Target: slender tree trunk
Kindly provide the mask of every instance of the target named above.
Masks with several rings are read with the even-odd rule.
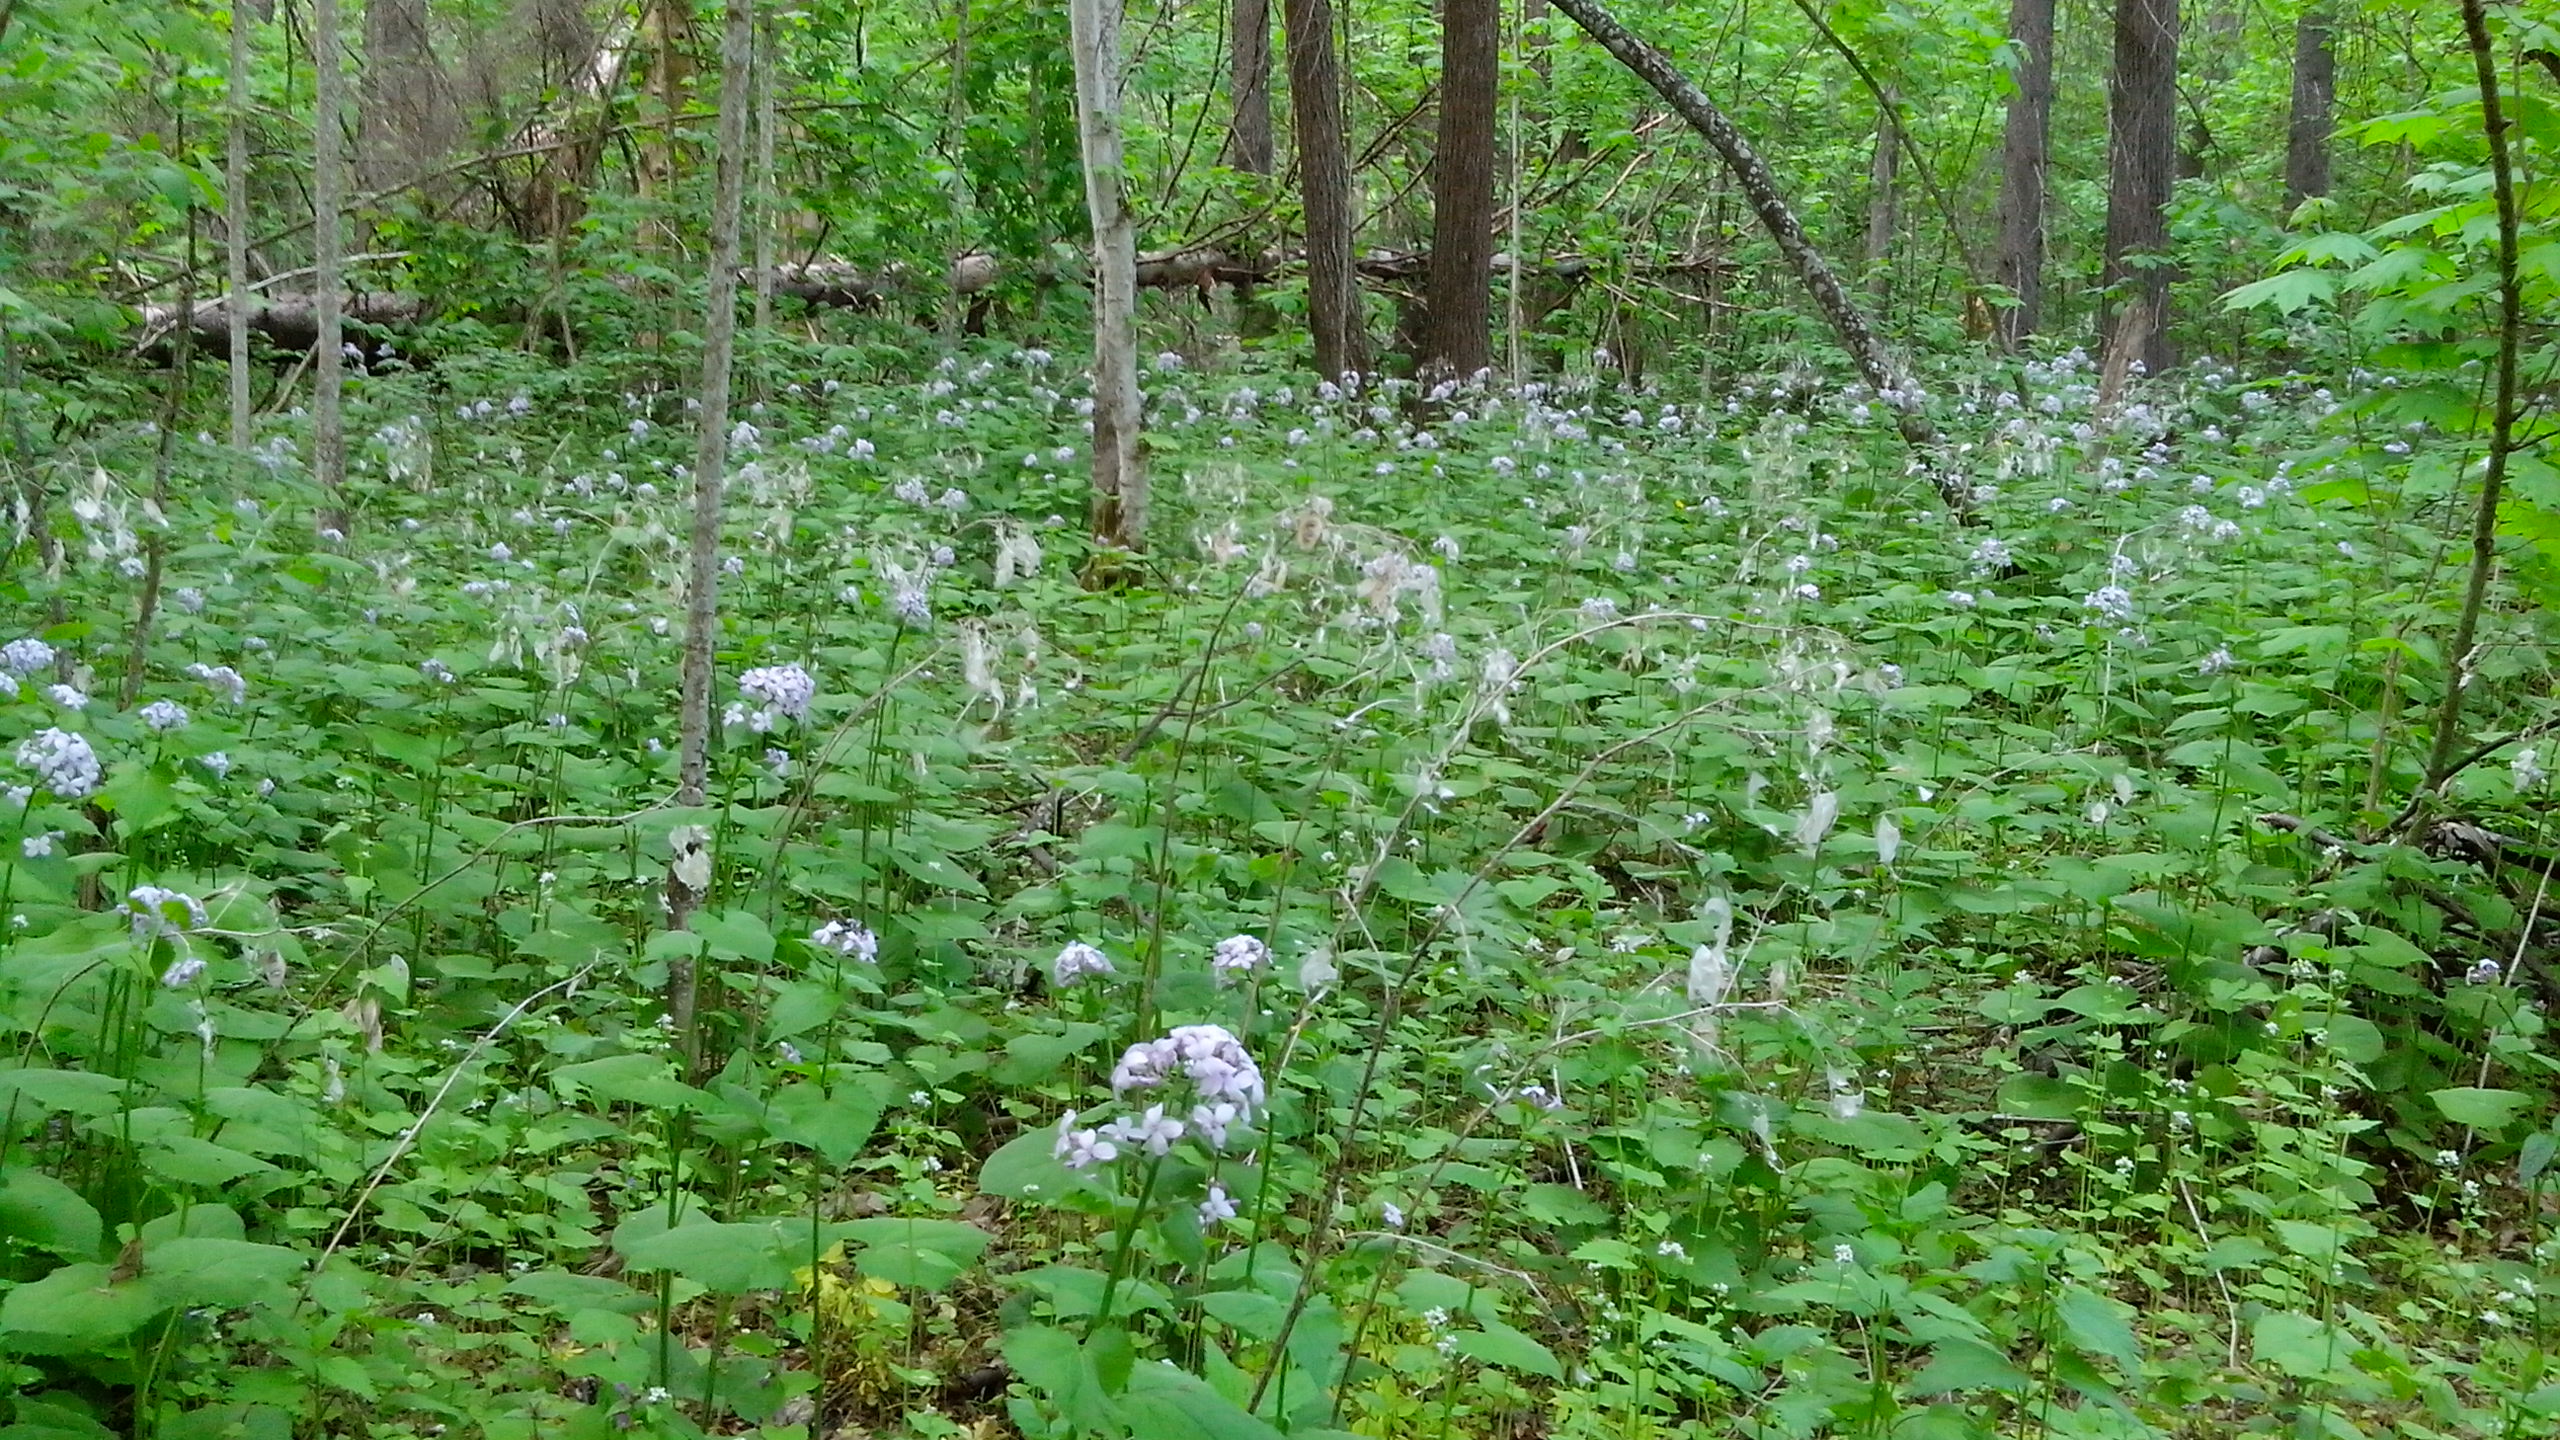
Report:
[[[1225,162],[1235,171],[1269,176],[1275,168],[1274,141],[1271,102],[1270,0],[1233,0],[1231,22],[1230,81],[1232,116]]]
[[[342,411],[344,380],[342,222],[345,159],[341,28],[338,0],[313,0],[312,39],[316,77],[312,198],[315,229],[314,293],[316,314],[313,473],[323,493],[320,528],[344,536],[351,522],[344,493],[346,450]]]
[[[757,15],[754,65],[755,145],[753,192],[755,217],[754,300],[753,324],[758,347],[764,346],[771,325],[777,244],[782,210],[776,180],[776,70],[778,63],[778,36],[772,12]],[[759,366],[759,385],[764,370]]]
[[[2054,38],[2055,0],[2012,0],[2009,37],[2017,52],[2016,88],[2007,105],[2001,186],[1997,206],[1998,247],[1993,279],[2012,293],[2018,303],[2001,313],[1997,324],[2004,343],[2012,348],[2041,327],[2047,177],[2051,110],[2054,98]]]
[[[2523,322],[2521,283],[2521,218],[2504,100],[2499,79],[2500,62],[2488,30],[2485,0],[2462,0],[2462,13],[2482,107],[2484,133],[2490,155],[2498,241],[2496,257],[2498,343],[2490,440],[2472,532],[2472,561],[2464,600],[2446,656],[2447,685],[2419,798],[2451,777],[2466,689],[2471,682],[2478,622],[2496,566],[2497,527],[2500,503],[2521,416],[2519,402],[2520,334]]]
[[[250,30],[253,20],[248,5],[234,2],[231,7],[228,62],[224,226],[226,268],[230,442],[235,463],[244,463],[254,440],[250,360],[250,305],[248,262],[251,210],[249,183],[248,117],[251,105]]]
[[[1368,362],[1361,320],[1361,301],[1352,264],[1354,219],[1331,0],[1284,0],[1285,50],[1291,90],[1291,108],[1305,219],[1310,321],[1318,371],[1337,380],[1361,370]]]
[[[1899,176],[1899,154],[1894,116],[1890,110],[1879,112],[1870,166],[1870,195],[1862,258],[1871,291],[1879,307],[1890,306],[1892,283],[1889,263],[1897,218],[1897,187]]]
[[[697,807],[705,803],[711,719],[725,473],[738,297],[738,269],[754,6],[751,0],[728,0],[723,36],[720,98],[716,130],[715,181],[701,379],[698,394],[698,430],[688,565],[686,629],[681,671],[678,804]],[[670,967],[668,1008],[679,1036],[692,1037],[697,978],[690,960],[677,960]],[[671,874],[669,889],[672,928],[683,929],[700,894]]]
[[[1427,286],[1427,334],[1422,369],[1425,375],[1465,379],[1491,366],[1489,296],[1492,272],[1498,101],[1503,0],[1444,0],[1438,131],[1432,169],[1434,232]]]
[[[1093,294],[1095,338],[1092,385],[1094,399],[1090,531],[1099,544],[1119,550],[1143,549],[1147,495],[1141,439],[1134,312],[1136,285],[1136,226],[1127,203],[1121,120],[1122,76],[1120,45],[1123,0],[1070,0],[1071,43],[1076,77],[1076,109],[1087,199],[1093,235]]]
[[[2334,124],[2335,72],[2331,16],[2325,7],[2316,6],[2302,13],[2296,26],[2285,177],[2285,209],[2288,217],[2308,199],[2328,195],[2330,188],[2330,135]]]
[[[1739,190],[1790,265],[1864,379],[1892,409],[1900,434],[1919,457],[1945,504],[1961,516],[1969,509],[1969,491],[1962,477],[1943,467],[1938,434],[1922,408],[1923,394],[1875,334],[1874,327],[1812,244],[1779,190],[1775,176],[1723,112],[1659,52],[1636,37],[1594,0],[1552,0],[1553,4],[1651,86],[1718,151]]]
[[[2168,264],[2167,208],[2179,158],[2176,129],[2179,22],[2178,0],[2116,0],[2114,63],[2110,79],[2109,186],[2103,283],[2108,289],[2109,345],[2156,376],[2173,363],[2169,340],[2171,270]]]

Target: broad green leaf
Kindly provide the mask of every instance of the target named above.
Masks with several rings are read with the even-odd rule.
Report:
[[[13,1167],[0,1176],[0,1238],[72,1261],[96,1258],[103,1238],[103,1224],[96,1210],[83,1197],[56,1178],[31,1168]]]
[[[2142,1373],[2139,1351],[2129,1322],[2113,1301],[2078,1286],[2065,1286],[2056,1299],[2056,1312],[2071,1343],[2082,1352],[2114,1361],[2128,1378]]]
[[[2429,1092],[2428,1098],[2449,1121],[2486,1132],[2500,1131],[2531,1103],[2531,1097],[2521,1092],[2499,1088],[2452,1087]]]
[[[672,1062],[657,1055],[625,1054],[561,1067],[551,1073],[555,1083],[565,1082],[599,1098],[659,1110],[709,1108],[711,1096],[674,1078]]]
[[[1562,1370],[1555,1356],[1547,1347],[1523,1333],[1498,1321],[1486,1320],[1482,1329],[1456,1331],[1450,1338],[1456,1352],[1495,1368],[1557,1379],[1562,1379]]]
[[[788,1285],[796,1267],[806,1264],[812,1243],[807,1222],[766,1220],[729,1223],[698,1220],[618,1243],[631,1267],[643,1270],[669,1270],[716,1293],[734,1295],[761,1289],[781,1289]]]

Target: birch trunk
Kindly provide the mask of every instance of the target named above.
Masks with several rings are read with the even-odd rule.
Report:
[[[1136,225],[1126,202],[1121,113],[1122,84],[1120,50],[1122,0],[1072,0],[1069,6],[1080,144],[1093,240],[1093,298],[1095,326],[1091,533],[1104,546],[1133,551],[1143,548],[1147,487],[1141,445],[1134,310],[1136,286]]]
[[[726,458],[738,300],[738,269],[754,6],[751,0],[728,0],[724,32],[715,160],[715,183],[701,381],[698,393],[698,432],[688,564],[687,603],[680,716],[678,804],[694,808],[705,804],[714,676],[714,651]],[[699,1058],[694,1025],[699,979],[689,957],[670,961],[667,1010],[690,1058]],[[680,868],[671,872],[668,888],[671,928],[683,930],[703,893],[684,881]]]
[[[776,183],[776,126],[775,69],[778,58],[778,37],[773,16],[769,12],[756,17],[754,69],[755,123],[755,194],[754,327],[760,347],[770,326],[775,282],[775,261],[781,210]]]
[[[338,0],[313,0],[312,44],[316,74],[312,196],[315,240],[314,286],[316,310],[313,472],[323,496],[318,528],[344,536],[350,522],[344,492],[346,453],[342,408],[344,381],[342,223],[345,158],[341,27]]]
[[[1718,151],[1739,190],[1792,268],[1866,383],[1889,405],[1904,441],[1913,449],[1947,507],[1961,516],[1969,510],[1969,493],[1961,478],[1943,465],[1938,434],[1920,406],[1922,395],[1808,237],[1778,188],[1775,176],[1725,114],[1658,51],[1634,35],[1595,0],[1551,0],[1554,5],[1655,90]]]

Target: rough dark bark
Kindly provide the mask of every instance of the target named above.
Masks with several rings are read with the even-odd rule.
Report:
[[[1355,225],[1331,0],[1284,0],[1285,50],[1290,82],[1292,123],[1301,182],[1306,242],[1310,322],[1318,371],[1336,380],[1366,368],[1367,350],[1352,256]]]
[[[1498,96],[1502,21],[1501,0],[1444,0],[1439,116],[1432,172],[1434,231],[1427,291],[1427,325],[1422,368],[1426,375],[1469,377],[1491,366],[1489,292],[1492,274]]]
[[[2109,345],[2156,376],[2172,364],[2169,336],[2171,270],[2168,263],[2167,208],[2179,159],[2177,138],[2178,0],[2116,0],[2113,67],[2110,75],[2109,188],[2102,281],[2108,292],[2103,328]]]
[[[316,75],[313,135],[313,174],[315,337],[312,470],[324,496],[317,528],[344,536],[350,521],[343,494],[346,454],[342,407],[344,378],[341,313],[344,167],[342,55],[338,0],[313,0],[312,33]]]
[[[2012,0],[2009,37],[2017,52],[2016,89],[2008,102],[2003,147],[2002,176],[1997,208],[1998,241],[1992,278],[2014,296],[2017,303],[1997,317],[1998,334],[2012,348],[2041,326],[2047,177],[2051,110],[2054,98],[2054,36],[2055,0]]]
[[[1895,117],[1889,109],[1879,113],[1871,157],[1869,207],[1861,260],[1866,271],[1869,286],[1880,308],[1889,306],[1892,290],[1889,262],[1897,218],[1898,152]]]
[[[1658,51],[1636,37],[1594,0],[1552,0],[1553,4],[1650,86],[1718,151],[1739,190],[1790,265],[1864,379],[1889,404],[1901,434],[1917,455],[1947,507],[1961,515],[1969,509],[1969,492],[1961,477],[1944,466],[1938,434],[1921,407],[1922,396],[1808,237],[1778,188],[1775,176],[1725,114]]]
[[[1225,163],[1237,171],[1269,176],[1276,166],[1271,100],[1270,0],[1233,0],[1231,17],[1230,84],[1232,111]]]
[[[2334,124],[2335,66],[2330,15],[2325,7],[2313,7],[2299,17],[2296,27],[2285,175],[2285,209],[2288,216],[2308,199],[2328,195],[2331,186],[2330,137]]]
[[[1123,63],[1121,52],[1122,0],[1069,0],[1081,158],[1091,226],[1095,347],[1091,376],[1093,432],[1089,531],[1098,544],[1121,552],[1143,549],[1147,503],[1134,316],[1136,289],[1136,223],[1127,201],[1122,125]]]

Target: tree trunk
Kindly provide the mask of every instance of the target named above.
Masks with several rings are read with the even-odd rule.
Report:
[[[2324,7],[2315,7],[2305,11],[2297,20],[2285,176],[2285,209],[2288,217],[2308,199],[2328,195],[2331,185],[2329,139],[2334,124],[2335,66],[2330,15]]]
[[[2114,61],[2110,80],[2109,189],[2102,283],[2108,288],[2108,342],[2155,376],[2173,363],[2169,344],[2170,280],[2166,215],[2179,156],[2177,141],[2178,0],[2116,0]]]
[[[1291,89],[1291,108],[1305,218],[1310,320],[1318,372],[1336,381],[1363,368],[1367,360],[1359,294],[1352,265],[1354,220],[1331,0],[1284,0],[1285,49]]]
[[[1791,266],[1864,379],[1893,411],[1899,432],[1918,456],[1947,507],[1961,515],[1969,509],[1969,491],[1962,478],[1942,466],[1938,434],[1921,407],[1924,396],[1878,339],[1872,325],[1813,246],[1778,189],[1775,176],[1722,111],[1660,53],[1631,33],[1594,0],[1552,0],[1553,4],[1650,85],[1717,150],[1743,196]]]
[[[1425,376],[1465,379],[1491,367],[1489,293],[1492,271],[1498,100],[1502,19],[1501,0],[1444,0],[1438,131],[1432,169],[1434,227],[1422,372]]]
[[[705,804],[726,457],[738,299],[738,266],[754,7],[751,0],[728,0],[723,36],[720,98],[716,130],[715,181],[701,379],[698,394],[698,430],[688,565],[686,630],[682,663],[678,804],[697,807]],[[696,978],[689,959],[671,963],[667,1006],[679,1036],[692,1037]],[[701,895],[672,874],[669,887],[672,928],[683,928]]]
[[[233,3],[229,19],[224,226],[227,294],[232,298],[227,319],[230,440],[234,463],[245,464],[253,441],[253,411],[251,390],[248,256],[250,224],[248,117],[252,101],[249,47],[252,19],[248,5]]]
[[[1120,47],[1122,0],[1069,0],[1080,146],[1093,236],[1094,325],[1091,533],[1099,544],[1126,552],[1143,549],[1147,492],[1141,445],[1134,310],[1136,286],[1136,223],[1127,203],[1121,120],[1122,82]]]
[[[1271,103],[1270,0],[1232,0],[1230,80],[1232,115],[1225,163],[1237,171],[1267,176],[1273,172],[1275,159]]]
[[[2054,38],[2055,0],[2012,0],[2009,40],[2017,49],[2016,91],[2008,101],[2003,148],[2002,180],[1997,205],[1998,248],[1992,278],[2014,296],[2017,304],[2001,313],[1997,323],[2003,343],[2013,348],[2041,327],[2046,195],[2051,110],[2054,98]]]
[[[363,67],[357,121],[356,180],[359,191],[370,194],[397,190],[436,166],[452,138],[455,107],[434,45],[428,0],[366,0],[363,9]]]
[[[343,422],[342,221],[344,174],[342,47],[338,0],[313,0],[312,41],[316,71],[312,198],[314,219],[316,320],[313,421],[313,474],[324,495],[318,528],[343,536],[350,522],[344,494],[346,450]]]
[[[756,222],[753,279],[754,310],[753,321],[757,346],[762,347],[771,324],[776,258],[781,211],[776,183],[776,70],[778,62],[778,38],[773,15],[769,12],[756,16],[754,69],[755,143],[753,192]],[[759,386],[764,369],[759,367]]]
[[[1894,115],[1888,109],[1878,114],[1870,171],[1870,196],[1862,259],[1871,291],[1879,307],[1890,306],[1892,283],[1889,262],[1897,218],[1896,189],[1899,176],[1899,153]]]

